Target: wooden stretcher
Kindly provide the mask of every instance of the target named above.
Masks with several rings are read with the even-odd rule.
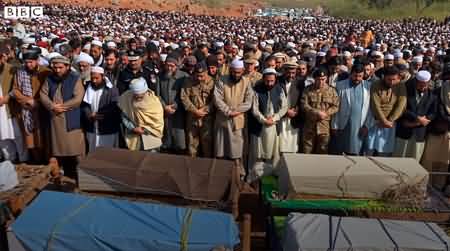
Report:
[[[58,182],[59,178],[59,170],[57,164],[53,158],[51,164],[47,165],[26,165],[24,164],[16,165],[16,171],[18,175],[19,185],[12,189],[0,193],[0,250],[7,250],[6,243],[6,230],[10,224],[14,221],[32,200],[51,182]]]
[[[245,251],[251,251],[251,223],[252,219],[250,214],[239,215],[239,208],[238,204],[239,200],[239,193],[242,183],[240,180],[238,168],[234,168],[233,171],[233,186],[237,186],[236,192],[232,196],[231,203],[226,204],[219,202],[206,202],[189,200],[175,196],[151,194],[111,191],[81,191],[77,190],[76,192],[81,194],[93,196],[99,196],[132,201],[158,203],[167,204],[176,206],[189,207],[204,209],[216,210],[231,213],[235,218],[240,227],[241,237],[241,244],[238,250]]]
[[[15,217],[19,215],[24,208],[49,184],[53,178],[52,173],[56,172],[54,170],[52,171],[52,165],[28,165],[22,164],[20,165],[16,165],[16,171],[18,175],[19,185],[8,191],[0,192],[0,199],[7,207],[11,215]]]
[[[265,211],[266,229],[266,244],[274,250],[277,250],[279,242],[280,225],[283,218],[292,212],[326,214],[334,216],[350,216],[366,218],[379,218],[395,220],[422,221],[439,223],[444,224],[450,222],[450,205],[445,197],[439,192],[431,186],[428,187],[428,197],[423,208],[411,208],[391,205],[380,201],[357,199],[359,200],[333,198],[325,196],[315,195],[296,195],[294,199],[282,199],[278,198],[278,189],[277,178],[272,176],[262,178],[260,186],[260,201]]]

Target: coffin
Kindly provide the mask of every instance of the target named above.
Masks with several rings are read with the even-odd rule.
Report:
[[[347,156],[317,155],[303,154],[285,154],[282,159],[282,168],[284,175],[280,176],[281,191],[285,194],[288,193],[292,195],[298,194],[319,195],[342,198],[350,198],[383,199],[387,191],[401,191],[409,187],[413,187],[417,194],[413,195],[423,199],[426,193],[429,176],[428,172],[414,159],[408,158],[353,157]]]
[[[407,251],[447,251],[450,244],[450,240],[446,234],[440,227],[433,223],[376,219],[366,219],[346,217],[335,217],[326,215],[314,214],[304,214],[292,213],[287,218],[285,224],[283,243],[283,251],[295,251],[299,250],[306,251],[352,250],[365,251],[383,250],[384,251],[394,251],[398,250]]]

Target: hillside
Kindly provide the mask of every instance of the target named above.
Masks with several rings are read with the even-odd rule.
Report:
[[[315,8],[320,5],[332,16],[351,18],[378,19],[399,19],[409,17],[415,18],[421,16],[431,17],[435,18],[442,19],[450,15],[450,0],[437,0],[430,6],[419,11],[417,10],[416,2],[424,3],[431,0],[391,0],[392,4],[388,7],[383,9],[369,8],[368,4],[369,0],[247,0],[230,0],[226,1],[220,0],[39,0],[38,2],[52,3],[75,4],[85,6],[95,6],[100,7],[113,6],[125,8],[146,9],[164,11],[178,11],[201,15],[237,16],[242,17],[252,15],[256,9],[267,7],[298,8]],[[10,0],[6,2],[15,2],[15,0]]]

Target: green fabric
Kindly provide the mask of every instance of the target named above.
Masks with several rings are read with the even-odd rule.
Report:
[[[278,192],[278,181],[277,177],[271,176],[266,176],[261,179],[261,183],[263,199],[266,203],[270,204],[272,208],[288,209],[297,210],[302,209],[309,210],[316,209],[341,211],[354,213],[358,211],[387,212],[415,212],[419,209],[397,207],[377,200],[355,199],[312,199],[304,200],[300,199],[290,200],[278,200],[273,198],[273,194]]]
[[[284,236],[285,222],[287,217],[285,216],[274,216],[273,219],[274,225],[274,229],[276,236],[279,239],[277,240],[282,240],[283,234]]]

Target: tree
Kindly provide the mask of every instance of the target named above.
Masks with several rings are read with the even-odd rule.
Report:
[[[419,16],[423,13],[424,10],[430,7],[434,4],[438,2],[446,2],[450,0],[415,0],[416,11],[416,15]],[[360,0],[362,3],[367,4],[368,7],[371,8],[383,9],[386,8],[391,7],[393,0]]]
[[[416,15],[419,16],[423,13],[423,11],[431,6],[435,3],[440,2],[445,2],[449,0],[415,0],[416,8]]]

